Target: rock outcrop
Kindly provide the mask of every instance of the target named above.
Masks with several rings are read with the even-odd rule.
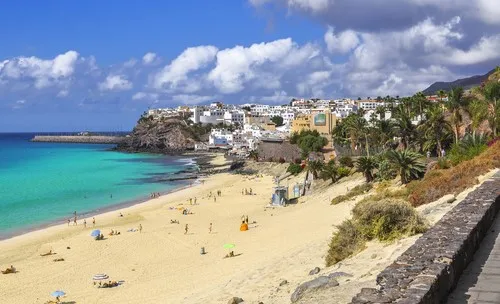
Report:
[[[179,118],[171,118],[155,119],[151,116],[145,116],[140,119],[130,135],[121,143],[117,146],[117,150],[128,152],[140,152],[159,153],[172,154],[181,153],[187,150],[194,149],[194,145],[198,138],[197,134],[189,127],[185,121]]]

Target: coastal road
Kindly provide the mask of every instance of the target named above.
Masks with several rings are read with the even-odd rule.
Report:
[[[461,304],[470,303],[485,304],[500,303],[500,216],[497,217],[488,233],[483,240],[478,250],[475,254],[473,260],[466,269],[462,275],[455,290],[450,295],[446,304]]]

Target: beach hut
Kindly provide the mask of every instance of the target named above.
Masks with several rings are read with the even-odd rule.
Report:
[[[277,187],[273,187],[273,191],[271,205],[274,206],[285,206],[288,201],[288,187],[282,186],[275,186]]]

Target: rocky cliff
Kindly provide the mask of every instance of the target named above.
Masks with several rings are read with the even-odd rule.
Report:
[[[172,154],[181,153],[187,150],[194,149],[194,143],[200,139],[197,133],[183,120],[179,118],[169,118],[155,119],[151,116],[142,116],[139,120],[132,132],[125,140],[117,146],[117,150],[129,152],[140,152],[159,153]]]

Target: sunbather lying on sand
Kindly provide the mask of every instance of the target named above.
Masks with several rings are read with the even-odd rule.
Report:
[[[99,288],[110,288],[114,287],[119,286],[119,283],[115,281],[110,281],[107,283],[105,283],[101,285],[99,285]]]
[[[57,259],[52,260],[55,262],[64,261],[64,258],[59,258]]]
[[[54,255],[57,253],[53,253],[52,250],[49,250],[49,252],[42,254],[39,255],[41,256],[45,256]]]
[[[16,268],[12,265],[10,267],[5,269],[6,270],[1,271],[3,275],[4,274],[8,274],[17,272],[16,271]]]
[[[228,258],[235,257],[234,252],[235,251],[232,251],[228,253],[224,258]]]

